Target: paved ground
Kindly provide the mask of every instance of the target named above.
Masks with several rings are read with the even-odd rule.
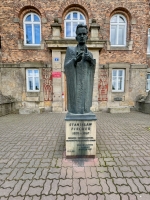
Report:
[[[12,200],[71,200],[150,200],[150,115],[134,112],[127,114],[119,114],[97,113],[97,152],[96,159],[65,159],[65,124],[64,120],[65,114],[53,113],[49,113],[26,115],[8,115],[0,118],[0,199],[3,200],[7,199]]]

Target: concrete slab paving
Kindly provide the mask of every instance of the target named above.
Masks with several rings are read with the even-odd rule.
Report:
[[[96,113],[97,119],[97,153],[95,159],[65,159],[65,114],[45,112],[41,114],[22,115],[12,114],[6,116],[0,117],[0,199],[3,200],[53,200],[109,200],[150,200],[150,115],[137,112],[112,114],[108,113]]]

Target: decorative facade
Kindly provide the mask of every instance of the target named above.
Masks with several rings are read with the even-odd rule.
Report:
[[[110,0],[101,1],[93,0],[47,0],[43,1],[27,0],[5,0],[0,3],[1,7],[0,18],[1,22],[0,29],[0,91],[2,95],[12,97],[15,104],[15,110],[21,113],[39,112],[42,110],[46,110],[54,112],[62,112],[67,111],[67,102],[66,79],[64,72],[64,61],[66,50],[68,46],[76,46],[75,33],[76,26],[80,23],[87,24],[89,31],[87,45],[96,60],[96,68],[94,80],[93,98],[92,111],[107,110],[112,107],[117,108],[124,107],[135,108],[139,96],[146,96],[150,88],[150,9],[148,0],[141,1],[137,0],[126,1]]]

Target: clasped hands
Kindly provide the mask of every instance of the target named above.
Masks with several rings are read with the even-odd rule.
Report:
[[[93,59],[90,55],[90,54],[84,52],[80,52],[79,55],[78,53],[75,59],[75,63],[79,62],[83,59],[85,61],[91,62],[92,64],[93,60]]]

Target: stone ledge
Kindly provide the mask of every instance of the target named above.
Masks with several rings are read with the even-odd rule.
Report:
[[[147,69],[148,65],[144,64],[131,64],[131,69]]]
[[[50,68],[51,66],[51,64],[49,63],[43,63],[39,61],[40,62],[28,62],[13,64],[15,63],[0,63],[0,68]]]
[[[94,113],[90,112],[91,113],[79,114],[67,113],[65,119],[65,121],[79,120],[84,121],[88,121],[93,120],[93,121],[97,120],[97,119]]]
[[[41,68],[45,67],[44,64],[45,63],[39,62],[23,62],[25,63],[20,63],[20,67],[25,68]]]
[[[39,102],[40,100],[40,98],[38,97],[26,97],[26,101],[33,102]]]
[[[19,114],[28,114],[35,113],[39,113],[39,114],[44,112],[45,110],[45,108],[43,107],[39,107],[41,108],[20,108],[19,110]]]
[[[118,107],[109,107],[108,110],[109,113],[129,113],[130,111],[130,107],[125,106],[122,106]]]
[[[53,49],[63,48],[67,48],[69,46],[76,46],[77,44],[76,40],[74,39],[61,39],[57,40],[49,39],[50,40],[45,40],[45,42],[48,48]],[[102,49],[104,46],[106,42],[107,41],[101,40],[88,40],[87,43],[87,47],[90,49]]]
[[[109,51],[113,50],[114,51],[131,51],[132,50],[133,42],[134,41],[131,41],[127,42],[126,46],[111,46],[111,45],[110,41],[107,41],[107,50]]]
[[[35,45],[33,44],[29,45],[25,45],[23,44],[23,40],[19,39],[18,42],[18,49],[22,49],[26,50],[24,49],[29,50],[44,50],[44,40],[43,42],[42,40],[40,45]]]

